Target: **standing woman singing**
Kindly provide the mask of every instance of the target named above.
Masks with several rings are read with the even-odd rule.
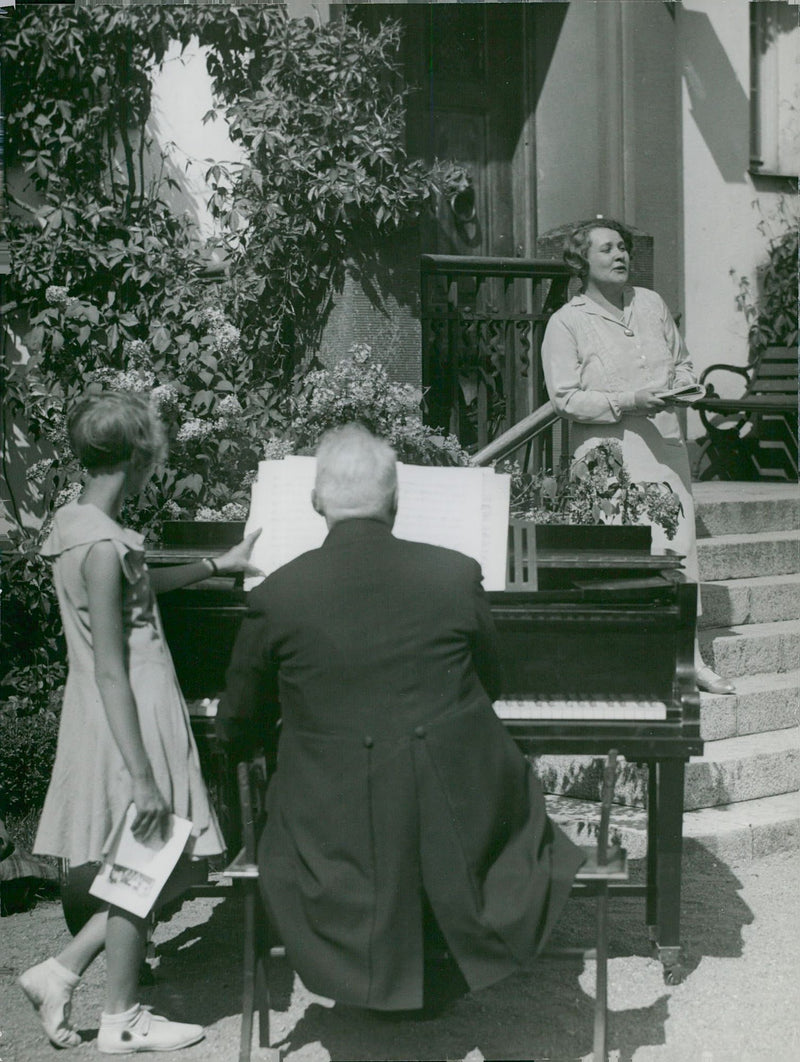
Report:
[[[623,459],[633,480],[667,482],[678,495],[683,511],[671,548],[685,557],[683,567],[686,578],[699,583],[694,510],[688,454],[675,409],[657,396],[658,392],[697,382],[688,353],[663,299],[653,290],[628,285],[632,239],[629,229],[614,220],[600,218],[579,224],[566,239],[564,260],[582,283],[582,290],[552,316],[547,326],[541,351],[548,393],[557,412],[570,421],[571,441],[576,456],[605,440],[615,439],[621,444]],[[705,665],[695,642],[695,665],[698,688],[713,693],[734,693],[734,686]],[[654,552],[666,552],[669,543],[660,527],[652,526]]]
[[[203,780],[187,711],[160,624],[154,593],[203,580],[214,572],[259,574],[248,562],[257,531],[219,558],[148,572],[142,536],[116,522],[124,499],[141,491],[165,451],[165,431],[148,399],[131,393],[110,392],[80,399],[68,419],[69,442],[87,473],[82,495],[57,511],[42,553],[54,560],[53,573],[67,644],[69,666],[54,767],[35,843],[35,852],[68,859],[72,868],[101,862],[108,837],[133,801],[137,813],[131,829],[140,842],[163,840],[170,812],[192,820],[192,831],[187,847],[157,901],[161,905],[185,890],[189,860],[221,853],[225,847]],[[170,1021],[139,1005],[138,976],[146,938],[147,921],[113,905],[95,912],[60,953],[29,969],[18,979],[53,1045],[64,1048],[80,1045],[82,1039],[70,1023],[70,999],[80,977],[103,947],[107,964],[106,997],[98,1035],[98,1050],[108,1054],[176,1050],[203,1038],[202,1026]]]

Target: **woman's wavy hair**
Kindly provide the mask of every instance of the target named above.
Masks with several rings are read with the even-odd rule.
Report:
[[[575,226],[566,238],[563,254],[564,260],[572,273],[584,283],[588,272],[588,260],[587,256],[591,232],[596,229],[603,228],[610,229],[619,233],[630,256],[633,252],[633,236],[630,230],[622,223],[613,219],[599,217],[582,222]]]
[[[152,404],[147,397],[136,393],[108,391],[84,396],[72,407],[67,420],[67,431],[70,444],[80,464],[90,472],[108,470],[128,460],[143,466],[162,459],[166,456],[167,440],[165,428]]]

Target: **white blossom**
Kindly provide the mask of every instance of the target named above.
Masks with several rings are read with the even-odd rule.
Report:
[[[55,501],[56,506],[60,507],[69,503],[75,500],[80,496],[82,489],[81,483],[72,483],[67,486],[58,492]]]
[[[243,410],[238,398],[232,394],[228,394],[217,402],[217,411],[221,417],[228,418],[237,418],[242,414]]]
[[[186,421],[181,425],[176,437],[178,442],[197,441],[206,438],[213,433],[215,427],[211,423],[195,418]]]
[[[174,384],[159,384],[151,391],[151,399],[161,413],[178,407],[180,398],[179,393]]]
[[[53,285],[49,285],[45,292],[45,297],[48,304],[54,306],[62,306],[66,305],[68,298],[68,290],[65,286]]]

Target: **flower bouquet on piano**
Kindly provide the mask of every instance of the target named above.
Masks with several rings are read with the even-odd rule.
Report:
[[[673,404],[690,406],[701,399],[707,396],[707,389],[705,385],[689,383],[671,389],[655,392],[655,396],[668,404]]]
[[[569,465],[563,465],[555,469],[528,473],[510,461],[499,467],[511,474],[511,517],[539,524],[595,525],[613,524],[626,526],[656,524],[663,529],[668,539],[674,538],[682,510],[679,497],[666,482],[634,482],[623,460],[621,445],[618,440],[603,440]]]

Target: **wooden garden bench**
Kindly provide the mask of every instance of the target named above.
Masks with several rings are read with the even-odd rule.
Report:
[[[698,411],[708,437],[700,458],[708,462],[698,477],[702,479],[751,480],[755,479],[796,480],[798,473],[798,368],[796,351],[785,347],[771,347],[765,349],[751,366],[743,367],[719,363],[710,365],[700,376],[700,384],[708,384],[708,395],[693,405]],[[735,398],[721,397],[707,380],[714,372],[735,373],[745,378],[744,392]]]

